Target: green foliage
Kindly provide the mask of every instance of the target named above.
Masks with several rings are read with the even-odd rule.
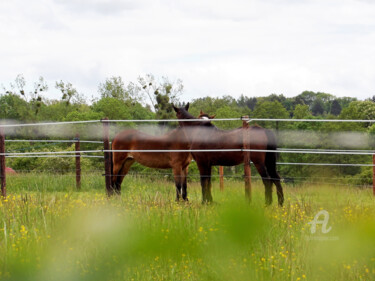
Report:
[[[0,111],[1,119],[24,120],[33,118],[30,112],[29,104],[23,99],[19,96],[13,93],[9,92],[5,94],[0,96]]]
[[[78,101],[76,100],[79,99],[79,96],[77,91],[73,86],[71,83],[66,83],[62,81],[58,82],[57,81],[55,87],[61,91],[62,95],[62,96],[61,100],[66,102],[66,105],[71,105],[69,104],[73,101],[72,100]]]
[[[241,107],[247,108],[251,110],[255,110],[254,109],[257,103],[257,98],[255,97],[250,97],[244,96],[243,93],[237,101],[238,106]]]
[[[49,100],[42,97],[49,88],[41,76],[30,90],[23,75],[18,75],[14,82],[0,94],[0,118],[22,122],[99,120],[105,117],[112,119],[175,119],[175,114],[170,104],[180,105],[179,98],[183,92],[183,86],[181,80],[171,81],[165,77],[158,79],[150,74],[139,77],[137,81],[125,83],[120,76],[112,76],[99,85],[98,92],[101,97],[91,103],[85,100],[71,83],[62,81],[56,82],[56,88],[61,90],[61,100]],[[359,101],[355,98],[347,97],[338,97],[322,92],[305,91],[296,97],[287,97],[282,94],[274,94],[264,97],[258,97],[242,95],[237,99],[229,95],[221,97],[203,97],[190,101],[190,113],[194,116],[198,116],[201,110],[210,115],[216,115],[216,118],[236,118],[246,115],[255,118],[263,118],[328,119],[375,119],[375,104],[371,98],[365,101]],[[372,149],[375,143],[374,136],[375,128],[373,123],[332,123],[310,122],[258,122],[261,126],[274,129],[279,136],[279,146],[287,148],[293,143],[300,148],[321,148],[346,149],[335,142],[340,137],[350,143],[351,135],[339,135],[345,132],[353,133],[353,142],[347,149],[352,149],[357,137],[356,132],[370,135],[369,142],[357,143],[357,148]],[[78,131],[83,139],[100,139],[101,127],[80,125],[63,129],[51,128],[47,131],[40,128],[22,128],[14,130],[14,138],[46,137],[56,135],[72,138]],[[363,171],[358,167],[322,169],[305,166],[279,166],[282,176],[287,177],[308,177],[323,173],[357,178]],[[279,162],[288,162],[365,163],[370,162],[367,156],[339,156],[281,154]],[[8,164],[17,169],[28,170],[37,170],[38,165],[43,168],[50,165],[49,160],[39,162],[31,158],[19,159],[8,160]],[[240,127],[241,121],[217,122],[213,121],[216,126],[223,129],[230,129]],[[236,176],[242,174],[241,167],[227,167],[225,173]],[[131,170],[154,172],[153,170],[135,165]],[[124,126],[111,127],[111,137]],[[135,123],[126,126],[137,127]],[[7,144],[7,149],[13,147]],[[166,123],[172,126],[176,124]]]
[[[293,118],[298,119],[307,119],[311,117],[311,113],[308,105],[304,105],[298,104],[295,108],[293,114]]]
[[[347,108],[343,109],[342,113],[340,114],[340,118],[347,119],[371,120],[375,120],[375,103],[370,101],[352,101]]]
[[[318,115],[323,115],[323,114],[325,111],[324,107],[324,103],[322,99],[320,98],[316,98],[313,102],[311,106],[311,110],[313,114],[313,115],[317,116]]]
[[[60,174],[69,173],[75,173],[75,157],[51,157],[47,155],[47,157],[36,158],[32,157],[22,158],[24,157],[16,158],[7,158],[7,166],[9,166],[16,170],[18,173],[23,172],[34,172],[32,171],[40,172],[44,171],[47,172]],[[13,148],[12,152],[47,152],[45,153],[56,151],[74,151],[75,149],[74,143],[69,146],[56,143],[56,144],[46,143],[48,144],[42,145],[29,146],[25,149],[21,147],[25,147],[24,144],[17,149]],[[81,157],[81,169],[84,171],[90,171],[94,169],[100,168],[104,165],[99,162],[99,168],[97,159],[85,158]]]
[[[103,114],[103,117],[107,117],[110,119],[115,120],[128,119],[132,119],[131,117],[130,108],[129,104],[123,101],[119,101],[118,99],[110,97],[106,97],[108,98],[103,98],[93,104],[92,109],[94,112]]]
[[[280,119],[285,119],[289,118],[289,114],[288,112],[279,101],[263,101],[265,102],[258,103],[253,112],[252,117],[257,118],[261,118]]]
[[[341,112],[342,108],[338,100],[336,99],[332,101],[330,113],[336,116],[338,116]]]
[[[217,109],[215,113],[218,117],[219,118],[240,118],[240,117],[245,115],[243,111],[242,111],[233,107],[228,106],[224,106]],[[223,122],[214,122],[217,127],[224,129],[232,129],[241,126],[241,123],[238,121],[227,121]]]
[[[237,110],[241,112],[242,110],[237,106],[237,102],[236,101],[233,97],[229,96],[224,96],[220,98],[207,97],[201,98],[196,99],[191,102],[189,112],[194,116],[198,116],[201,110],[206,113],[211,115],[215,114],[217,110],[223,107],[229,107],[233,109]],[[239,117],[238,115],[235,117]]]
[[[100,84],[99,87],[98,91],[100,94],[102,99],[103,98],[113,98],[124,101],[129,99],[130,95],[128,91],[126,90],[125,85],[121,77],[119,76],[113,76],[109,78],[107,78],[105,82]]]
[[[46,101],[41,108],[40,111],[38,118],[41,121],[64,121],[68,120],[67,117],[71,114],[77,113],[77,114],[88,109],[88,106],[84,104],[67,104],[67,101],[63,100],[59,101],[55,100],[50,100],[52,101]]]

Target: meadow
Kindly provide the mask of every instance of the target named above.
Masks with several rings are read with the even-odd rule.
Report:
[[[0,202],[0,280],[7,280],[298,280],[375,280],[375,199],[370,189],[350,186],[336,186],[325,184],[301,184],[297,186],[284,185],[286,201],[283,208],[277,207],[276,192],[272,206],[264,207],[264,188],[260,182],[253,182],[252,203],[245,202],[243,181],[225,181],[225,190],[220,192],[217,181],[213,183],[214,204],[202,205],[200,187],[196,181],[188,184],[189,203],[174,201],[175,193],[173,183],[167,179],[130,176],[125,179],[122,195],[107,199],[104,189],[104,178],[99,174],[83,174],[81,191],[75,189],[74,175],[35,173],[7,177],[8,197]],[[323,234],[321,224],[313,234],[310,223],[321,209],[329,213],[328,226],[332,230]]]

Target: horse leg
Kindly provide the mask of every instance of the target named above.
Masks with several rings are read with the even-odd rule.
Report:
[[[126,176],[131,166],[135,161],[132,157],[127,157],[123,162],[113,166],[113,175],[112,186],[113,192],[117,194],[121,194],[121,185],[125,176]]]
[[[186,166],[186,167],[182,169],[182,182],[181,180],[182,186],[182,197],[184,201],[188,201],[187,194],[187,178],[188,170],[188,166]]]
[[[276,168],[269,167],[267,170],[270,176],[273,183],[275,184],[277,192],[279,206],[283,206],[284,200],[283,187],[282,189],[281,183],[280,176],[276,170]]]
[[[262,178],[263,183],[265,187],[265,199],[266,205],[268,205],[272,204],[272,181],[269,176],[268,172],[265,165],[264,164],[254,163],[258,171]]]
[[[176,201],[179,201],[180,197],[182,194],[182,169],[179,167],[175,168],[173,168],[173,172],[175,181],[176,193]]]
[[[202,189],[202,203],[207,203],[212,202],[211,187],[211,166],[207,165],[206,166],[200,165],[198,163],[198,168],[200,172],[201,185]]]
[[[113,195],[113,193],[118,193],[121,187],[119,186],[118,181],[119,175],[122,168],[126,159],[126,155],[125,153],[125,157],[123,153],[113,153],[112,158],[112,169],[111,186],[111,190],[109,195]]]

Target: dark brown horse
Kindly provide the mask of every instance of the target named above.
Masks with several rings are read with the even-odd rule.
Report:
[[[188,166],[192,159],[190,152],[138,152],[134,151],[124,152],[114,152],[112,154],[112,188],[113,192],[120,194],[122,181],[127,174],[132,164],[137,162],[147,167],[154,168],[165,169],[172,168],[176,187],[176,201],[181,196],[183,200],[187,200],[187,184],[186,179],[188,171]],[[189,145],[181,128],[177,128],[161,136],[153,136],[133,129],[123,131],[117,134],[113,140],[112,145],[112,150],[189,150]]]
[[[195,152],[192,150],[202,150],[243,149],[243,137],[244,129],[240,128],[232,130],[220,130],[211,123],[209,116],[201,114],[206,120],[196,122],[192,121],[179,122],[184,129],[185,134],[191,144],[192,155],[197,164],[200,174],[202,190],[203,202],[212,202],[211,187],[211,170],[212,166],[233,166],[243,163],[244,153],[250,153],[250,158],[261,176],[265,187],[265,196],[266,204],[272,204],[272,183],[276,185],[279,206],[284,202],[283,190],[280,181],[280,177],[276,170],[276,153],[272,151],[248,152],[237,151],[231,152],[227,151],[207,152]],[[246,146],[254,150],[276,150],[276,140],[272,131],[256,126],[252,126],[246,130],[249,130],[246,135],[250,136]],[[195,119],[188,111],[189,103],[185,107],[177,108],[173,106],[178,119]],[[245,193],[249,196],[251,194]]]

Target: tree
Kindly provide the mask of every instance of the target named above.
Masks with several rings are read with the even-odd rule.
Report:
[[[342,109],[340,104],[338,100],[336,99],[332,101],[330,113],[336,116],[338,116],[341,112]]]
[[[32,114],[29,109],[28,103],[18,95],[8,92],[7,94],[0,96],[0,116],[2,119],[25,120],[29,119],[30,118]]]
[[[120,101],[116,98],[106,97],[108,98],[103,98],[96,102],[92,106],[92,111],[97,113],[101,113],[101,118],[106,117],[110,119],[116,120],[127,119],[129,120],[134,119],[152,119],[154,116],[152,112],[146,108],[143,107],[140,103],[133,101]],[[87,112],[85,115],[87,116]]]
[[[296,104],[304,104],[310,106],[311,106],[313,102],[316,98],[316,93],[311,91],[304,91],[299,95],[295,97]]]
[[[70,105],[71,101],[76,102],[80,101],[80,98],[78,92],[74,87],[73,89],[73,85],[70,83],[69,82],[65,83],[61,80],[60,82],[56,82],[55,87],[60,90],[62,94],[62,98],[61,99],[67,104],[65,105]]]
[[[117,98],[115,99],[126,101],[124,100],[130,99],[130,95],[126,88],[124,83],[121,77],[119,76],[113,76],[109,78],[107,78],[105,82],[100,84],[99,87],[98,91],[101,95],[101,98]]]
[[[250,110],[254,110],[255,107],[257,103],[257,98],[255,97],[250,97],[244,96],[243,93],[237,101],[237,105],[241,107],[246,107],[250,109]]]
[[[92,110],[95,112],[99,112],[103,114],[103,117],[107,117],[110,119],[116,120],[127,119],[132,119],[129,108],[131,108],[123,101],[119,101],[118,99],[111,97],[107,97],[101,99],[92,105]]]
[[[26,85],[26,81],[23,75],[19,73],[15,80],[15,84],[10,84],[11,89],[6,91],[7,94],[19,94],[27,103],[30,108],[33,112],[35,117],[38,115],[40,108],[43,104],[42,97],[42,93],[48,90],[48,86],[43,77],[40,76],[38,81],[34,83],[33,91],[28,92],[27,93],[25,89]]]
[[[223,107],[229,107],[236,110],[238,112],[238,116],[247,112],[246,108],[240,108],[237,104],[236,100],[233,97],[229,96],[225,96],[221,97],[215,98],[210,97],[206,97],[193,100],[190,105],[190,109],[189,110],[192,115],[197,116],[202,109],[204,112],[212,115],[217,113],[217,110]]]
[[[253,112],[253,117],[256,118],[261,118],[280,119],[284,119],[289,118],[289,114],[288,112],[283,106],[280,102],[276,101],[270,102],[272,101],[265,101],[261,103],[258,103],[254,111]]]
[[[157,80],[152,74],[148,74],[138,78],[136,83],[129,83],[127,89],[132,97],[136,97],[136,101],[141,101],[145,105],[149,105],[156,114],[156,118],[163,119],[169,119],[175,117],[173,109],[171,103],[178,104],[178,97],[182,94],[183,90],[183,85],[181,80],[179,79],[176,81],[172,82],[166,77],[162,77],[162,80]]]
[[[347,108],[343,109],[340,115],[340,118],[345,119],[353,119],[370,120],[374,120],[375,118],[375,103],[374,103],[370,101],[355,101],[351,103],[350,104]]]
[[[322,99],[318,98],[314,100],[311,107],[311,112],[312,110],[313,115],[317,116],[318,115],[322,115],[324,112],[324,103]]]
[[[293,118],[298,119],[305,119],[311,117],[311,113],[308,105],[304,105],[298,104],[295,108],[293,114]]]
[[[217,118],[238,118],[240,117],[239,112],[236,108],[228,106],[224,106],[219,108],[213,113],[215,114]],[[241,126],[241,122],[239,121],[227,121],[223,122],[216,122],[216,126],[223,129],[232,129]]]

